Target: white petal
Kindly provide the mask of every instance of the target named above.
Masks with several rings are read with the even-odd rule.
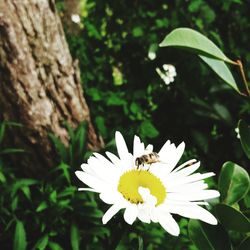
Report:
[[[167,141],[159,152],[160,160],[163,163],[167,164],[167,168],[166,166],[165,170],[166,171],[164,175],[166,175],[172,171],[180,159],[184,151],[185,147],[184,141],[176,148],[174,144],[169,144],[171,143]]]
[[[166,200],[163,206],[171,206],[173,207],[177,205],[178,206],[188,206],[196,204],[197,205],[210,205],[206,202],[202,201],[197,202],[183,201],[170,200]]]
[[[199,167],[200,166],[200,162],[198,162],[194,164],[183,169],[179,171],[174,173],[170,173],[168,177],[169,179],[171,178],[175,179],[180,177],[184,177],[189,175],[196,171]]]
[[[145,149],[144,145],[145,144],[141,142],[139,137],[138,136],[134,136],[133,149],[133,155],[135,158],[139,157],[144,154]]]
[[[183,154],[183,153],[185,149],[185,143],[183,142],[180,144],[179,144],[176,150],[176,156],[174,166],[176,166],[176,165],[180,159]]]
[[[166,211],[162,212],[161,210],[159,213],[159,222],[162,227],[169,233],[174,236],[178,236],[180,232],[180,229],[178,225],[174,219],[173,218],[171,214]]]
[[[190,160],[189,160],[186,162],[182,164],[175,169],[174,169],[172,173],[176,172],[185,167],[188,165],[192,165],[194,163],[198,161],[196,159],[192,159]]]
[[[89,188],[78,188],[78,191],[84,191],[97,192],[95,189]]]
[[[126,160],[127,155],[129,154],[127,146],[125,141],[121,133],[117,131],[116,130],[115,137],[116,141],[116,145],[118,153],[119,156],[121,160]]]
[[[106,166],[110,167],[114,167],[114,165],[106,158],[102,155],[98,153],[93,153],[94,156],[99,160]]]
[[[203,180],[191,183],[185,184],[181,184],[177,186],[175,185],[174,180],[169,181],[166,190],[170,193],[187,193],[198,192],[207,188],[208,188],[208,186]]]
[[[153,210],[152,209],[150,216],[150,217],[152,221],[152,222],[156,223],[159,222],[159,215],[158,217],[159,213],[157,208]]]
[[[88,167],[83,167],[87,170],[86,172],[102,180],[109,182],[113,180],[115,178],[117,179],[120,174],[119,169],[120,168],[115,167],[111,162],[107,163],[106,163],[95,157],[90,157],[88,160],[88,165],[90,166],[91,170],[88,171]],[[112,176],[114,178],[109,178]]]
[[[118,167],[120,162],[120,160],[117,156],[110,152],[106,152],[106,154],[113,163],[114,165]]]
[[[154,145],[150,144],[146,147],[145,151],[148,153],[152,153],[153,151],[153,146]]]
[[[119,204],[122,204],[122,197],[120,193],[116,191],[107,190],[107,192],[101,192],[99,196],[101,200],[108,204],[114,204],[119,202]]]
[[[139,209],[138,214],[138,219],[145,223],[150,223],[150,215],[148,210],[146,209]]]
[[[191,192],[183,193],[168,193],[167,198],[167,199],[172,200],[189,201],[195,201],[211,199],[216,198],[220,196],[219,192],[215,190],[202,190],[202,191],[190,193]]]
[[[95,172],[91,165],[87,164],[88,163],[84,163],[82,164],[81,165],[81,169],[85,172],[93,175],[94,173],[95,175]]]
[[[84,183],[93,189],[94,189],[98,192],[100,192],[106,188],[107,188],[108,184],[103,181],[86,173],[82,171],[76,171],[75,173],[78,178]]]
[[[111,206],[106,212],[103,216],[102,219],[103,224],[105,224],[118,212],[121,208],[119,205],[115,204]]]
[[[135,220],[137,217],[138,213],[138,209],[136,205],[134,204],[132,204],[128,206],[125,210],[124,215],[124,219],[128,224],[132,225]]]
[[[172,213],[178,214],[185,217],[194,219],[198,219],[210,224],[215,225],[217,224],[217,220],[210,212],[203,208],[195,204],[190,203],[189,205],[167,205],[168,210]]]
[[[168,150],[170,146],[170,140],[166,141],[166,142],[162,147],[158,154],[160,155],[163,154],[168,151]]]
[[[196,173],[186,177],[182,177],[175,180],[171,179],[168,179],[168,177],[165,181],[164,179],[164,183],[168,183],[169,186],[173,187],[190,183],[194,183],[194,182],[202,180],[210,177],[216,175],[212,172],[211,172],[203,174],[197,173]]]

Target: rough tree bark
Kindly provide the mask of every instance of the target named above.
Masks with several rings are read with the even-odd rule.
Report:
[[[100,139],[96,134],[90,119],[89,109],[83,96],[83,92],[80,81],[80,77],[78,63],[73,61],[71,57],[59,17],[55,8],[55,4],[53,0],[0,0],[0,105],[1,115],[4,120],[16,121],[22,124],[23,128],[21,131],[13,130],[11,135],[9,135],[16,147],[22,148],[29,153],[22,156],[20,166],[28,167],[28,171],[37,172],[41,170],[55,165],[56,163],[53,146],[48,136],[48,132],[52,132],[56,135],[66,144],[68,143],[68,135],[66,129],[62,126],[63,121],[67,121],[72,127],[76,127],[81,121],[87,121],[88,125],[88,149],[97,149],[101,147],[102,143]]]

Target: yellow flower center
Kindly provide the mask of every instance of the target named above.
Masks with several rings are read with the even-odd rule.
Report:
[[[166,196],[166,190],[162,183],[160,179],[150,172],[145,170],[131,170],[129,171],[124,173],[120,178],[118,186],[118,190],[123,196],[126,199],[132,203],[138,204],[139,203],[143,203],[143,200],[141,196],[138,191],[139,187],[149,188],[151,195],[152,195],[157,198],[157,202],[156,206],[160,204],[165,200]]]

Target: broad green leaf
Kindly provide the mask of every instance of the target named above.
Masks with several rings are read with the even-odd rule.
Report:
[[[80,241],[79,232],[77,225],[73,223],[71,226],[70,236],[72,249],[75,250],[79,250]]]
[[[22,222],[18,220],[16,224],[15,232],[14,236],[13,249],[16,250],[25,250],[27,246],[26,238],[26,234],[24,226]]]
[[[247,237],[247,238],[243,240],[239,246],[238,245],[237,250],[245,250],[250,249],[250,236]]]
[[[234,78],[231,72],[227,66],[223,61],[216,59],[200,55],[198,56],[216,73],[220,78],[237,91],[239,92],[239,90],[236,83]]]
[[[221,172],[219,178],[219,182],[218,186],[221,196],[221,201],[226,204],[231,205],[237,202],[243,198],[247,193],[249,189],[250,183],[249,176],[246,170],[241,167],[238,165],[232,162],[227,162],[223,164]]]
[[[245,216],[239,211],[227,205],[223,204],[217,204],[216,207],[216,212],[219,220],[223,226],[229,230],[232,230],[240,232],[250,232],[250,223],[249,219]]]
[[[192,29],[188,28],[178,28],[174,30],[169,34],[168,34],[160,44],[159,46],[162,47],[170,46],[177,47],[185,48],[190,50],[194,52],[195,54],[209,56],[207,57],[212,57],[226,62],[234,64],[234,62],[227,57],[213,42],[206,37],[200,33]]]
[[[189,236],[194,243],[195,245],[198,249],[207,250],[231,250],[231,244],[228,236],[226,231],[219,225],[216,226],[207,224],[197,220],[191,219],[189,222],[188,226],[188,230]]]
[[[240,137],[242,147],[245,153],[250,160],[250,127],[245,121],[241,120],[240,120],[238,125]]]

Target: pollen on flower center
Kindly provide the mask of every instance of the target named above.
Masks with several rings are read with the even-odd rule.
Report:
[[[165,200],[166,196],[166,190],[162,183],[160,179],[150,172],[145,170],[130,170],[132,171],[125,172],[120,178],[118,186],[118,190],[123,196],[126,199],[132,203],[138,204],[139,203],[143,203],[143,200],[141,196],[138,191],[138,188],[141,187],[148,188],[150,191],[151,195],[155,196],[157,198],[157,202],[156,206],[160,204]]]

